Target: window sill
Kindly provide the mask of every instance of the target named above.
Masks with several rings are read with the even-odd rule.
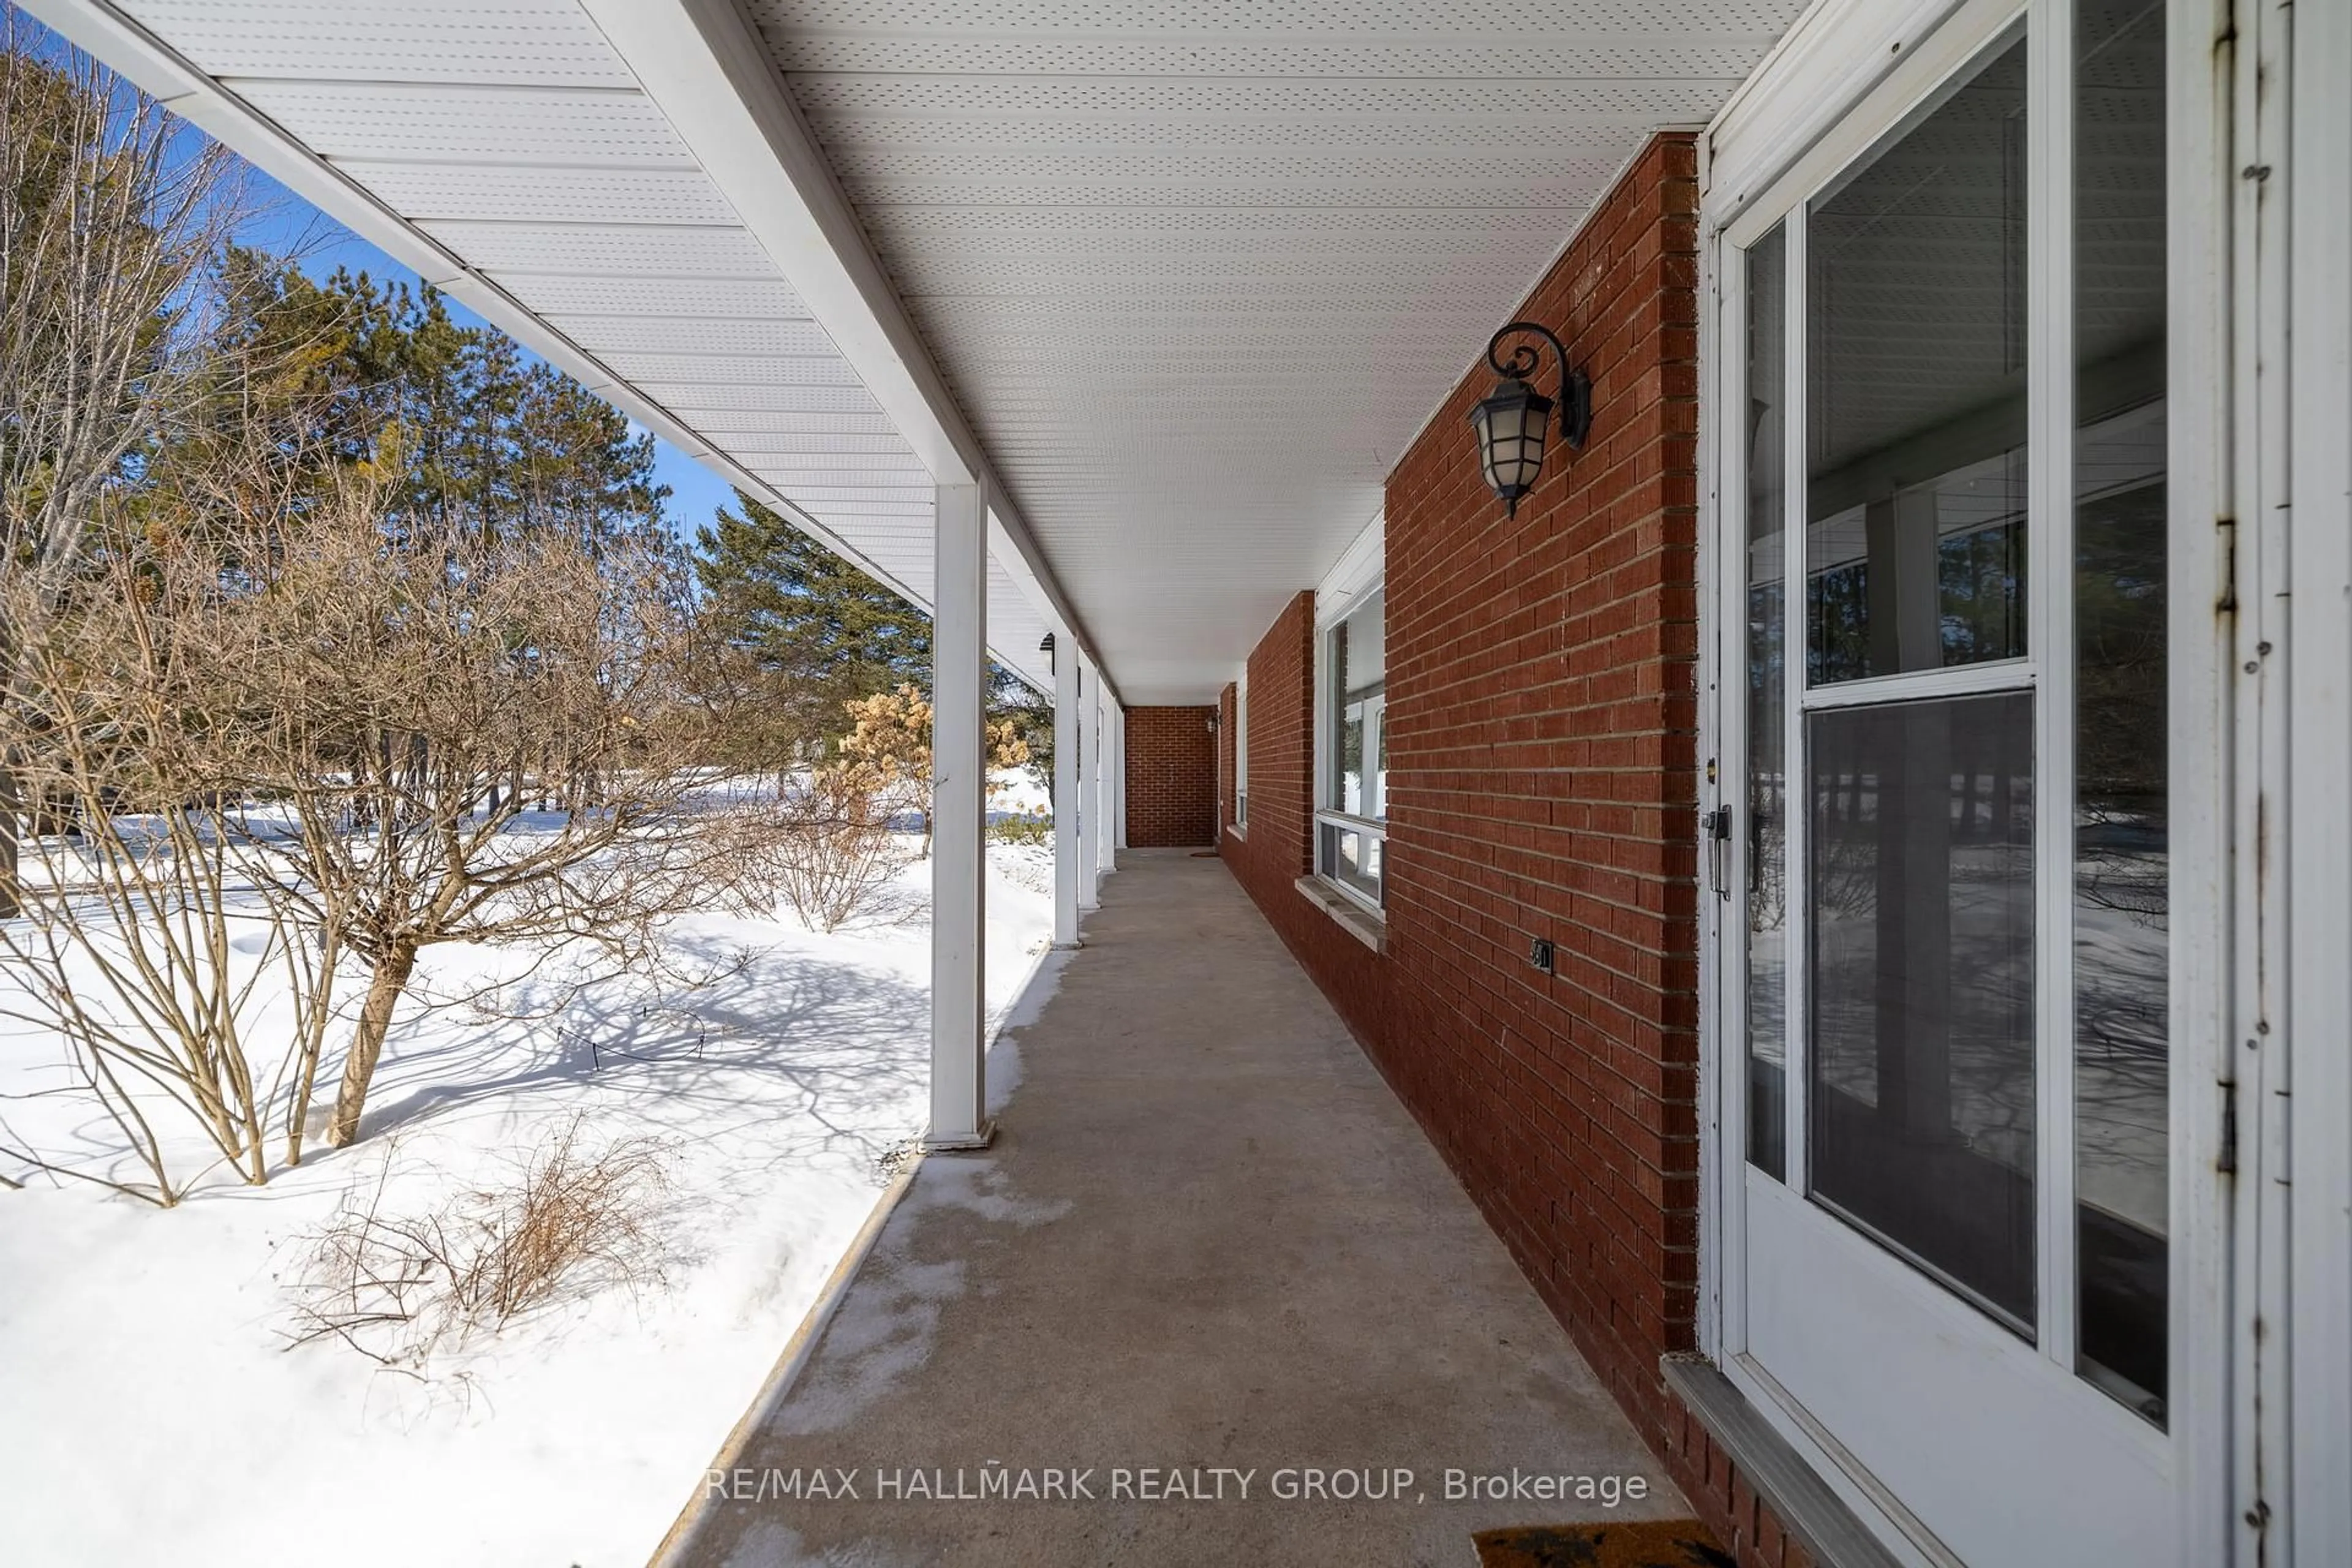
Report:
[[[1225,826],[1225,834],[1238,841],[1246,842],[1247,831],[1245,826],[1238,824],[1229,823]]]
[[[1386,920],[1336,890],[1315,876],[1299,877],[1294,885],[1302,895],[1376,954],[1384,952]]]

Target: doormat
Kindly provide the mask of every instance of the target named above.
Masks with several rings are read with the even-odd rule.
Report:
[[[1473,1538],[1480,1568],[1736,1568],[1736,1563],[1699,1521],[1681,1520],[1580,1524],[1494,1530],[1476,1533]]]

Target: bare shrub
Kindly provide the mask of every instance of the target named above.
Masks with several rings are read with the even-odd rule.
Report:
[[[427,947],[451,942],[590,942],[625,966],[651,946],[654,925],[702,894],[701,713],[679,697],[688,681],[674,564],[656,549],[541,531],[513,539],[386,518],[383,475],[362,473],[296,504],[283,498],[202,531],[110,529],[72,582],[54,590],[15,577],[0,584],[0,612],[16,630],[19,700],[0,705],[0,743],[36,812],[36,854],[54,861],[25,919],[0,927],[0,953],[29,1000],[22,1011],[73,1043],[79,1092],[95,1094],[151,1171],[139,1194],[169,1205],[185,1189],[135,1100],[136,1078],[189,1108],[248,1182],[266,1181],[265,1102],[284,1089],[286,1159],[299,1162],[340,961],[365,966],[366,981],[326,1137],[338,1147],[353,1141],[389,1029]],[[259,1082],[246,1058],[244,1033],[268,993],[261,971],[283,974],[297,1013],[286,1069]],[[529,812],[523,781],[535,781],[555,809]]]
[[[650,542],[588,543],[548,530],[501,538],[465,526],[386,519],[382,488],[357,484],[300,519],[244,546],[257,585],[236,597],[207,658],[216,684],[207,711],[239,716],[220,738],[238,750],[234,771],[271,804],[245,818],[271,895],[297,924],[326,933],[367,966],[370,977],[326,1137],[336,1147],[353,1142],[388,1030],[426,948],[445,942],[596,942],[623,962],[649,944],[656,922],[698,900],[704,886],[705,716],[687,700],[688,645],[675,563]]]
[[[845,761],[785,780],[772,799],[731,809],[721,830],[726,889],[739,907],[756,916],[782,900],[811,928],[830,933],[854,920],[881,914],[888,905],[891,884],[910,858],[889,827],[897,798],[887,777],[870,764]]]
[[[463,1193],[421,1215],[386,1215],[383,1201],[399,1148],[390,1143],[373,1180],[355,1186],[326,1226],[312,1236],[297,1279],[292,1345],[336,1339],[386,1366],[415,1372],[437,1350],[462,1348],[542,1309],[616,1289],[640,1292],[667,1283],[668,1258],[658,1229],[658,1212],[668,1187],[666,1152],[653,1141],[630,1138],[591,1150],[583,1136],[583,1117],[574,1116],[520,1162],[504,1184]]]
[[[147,1174],[132,1182],[49,1162],[30,1150],[7,1151],[28,1164],[103,1184],[168,1207],[179,1200],[196,1173],[174,1167],[173,1128],[199,1128],[219,1159],[253,1184],[268,1178],[268,1134],[278,1126],[289,1162],[299,1162],[302,1117],[329,1026],[339,949],[335,931],[298,932],[253,893],[257,851],[220,806],[241,784],[222,770],[214,731],[227,717],[213,710],[204,647],[215,574],[190,554],[132,539],[107,550],[66,589],[48,592],[26,578],[0,580],[0,621],[16,628],[16,700],[0,705],[0,751],[11,755],[34,831],[20,841],[18,917],[0,921],[0,963],[14,985],[0,989],[0,1012],[58,1034],[68,1047],[69,1090],[94,1100]],[[151,1113],[167,1106],[184,1113],[160,1126]],[[288,1011],[265,1026],[264,1010],[274,1005]]]
[[[892,883],[911,858],[889,828],[895,818],[913,811],[924,825],[921,854],[928,854],[930,835],[931,705],[917,687],[905,685],[842,705],[852,725],[835,761],[779,778],[772,800],[735,807],[726,814],[725,884],[740,907],[757,914],[782,900],[811,928],[829,933],[855,920],[883,914],[892,904]],[[1028,752],[1009,720],[988,725],[991,767],[1017,767]]]

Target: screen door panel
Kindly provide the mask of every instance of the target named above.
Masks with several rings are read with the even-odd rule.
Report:
[[[2023,692],[1819,711],[1808,723],[1813,1006],[1810,1103],[1812,1196],[2029,1338],[2032,1332],[2036,1258],[2032,697]]]

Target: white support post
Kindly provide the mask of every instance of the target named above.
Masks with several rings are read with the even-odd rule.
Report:
[[[934,1151],[986,1147],[993,1130],[985,1114],[984,920],[986,541],[984,497],[975,485],[940,485],[936,493],[932,769],[932,1025],[931,1111],[926,1147]]]
[[[1097,684],[1097,717],[1099,739],[1094,754],[1095,766],[1093,801],[1104,829],[1095,841],[1096,855],[1095,867],[1097,887],[1102,875],[1116,870],[1116,850],[1118,843],[1117,800],[1114,777],[1118,709],[1108,700],[1099,680]]]
[[[1127,739],[1124,708],[1118,709],[1114,729],[1116,759],[1114,773],[1115,823],[1116,826],[1115,846],[1117,849],[1128,849],[1128,809],[1126,752]]]
[[[1083,810],[1083,740],[1080,658],[1075,640],[1066,632],[1057,636],[1054,659],[1055,701],[1054,820],[1055,824],[1055,894],[1054,942],[1059,948],[1081,946],[1078,926],[1085,846],[1080,826]]]
[[[1099,676],[1092,664],[1082,658],[1076,662],[1078,678],[1076,785],[1073,799],[1079,820],[1074,870],[1077,879],[1077,902],[1081,911],[1097,908],[1100,828],[1099,795],[1097,787],[1100,737]]]

